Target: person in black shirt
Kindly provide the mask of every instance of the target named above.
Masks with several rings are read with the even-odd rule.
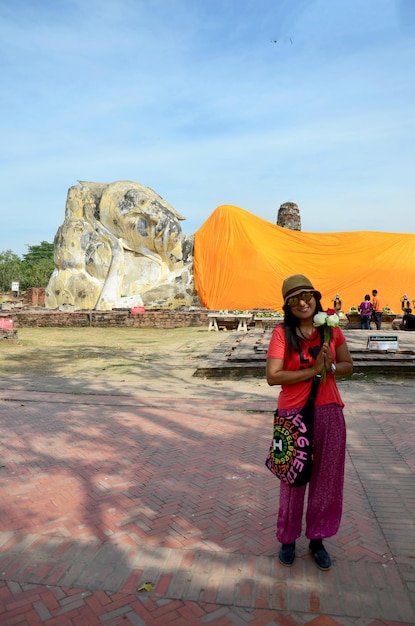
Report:
[[[415,332],[415,315],[412,314],[412,309],[410,308],[406,308],[405,313],[403,317],[403,321],[402,325],[404,330],[412,331],[413,329]]]

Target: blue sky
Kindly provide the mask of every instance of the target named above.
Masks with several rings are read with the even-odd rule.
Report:
[[[2,84],[0,95],[0,205],[1,209],[0,252],[10,249],[20,255],[43,240],[51,241],[63,221],[67,190],[79,180],[106,182],[129,179],[153,188],[185,217],[183,232],[193,234],[220,204],[233,204],[275,224],[279,206],[288,200],[299,204],[303,232],[329,232],[365,230],[415,233],[414,183],[415,97],[415,0],[139,0],[0,0],[0,61]]]

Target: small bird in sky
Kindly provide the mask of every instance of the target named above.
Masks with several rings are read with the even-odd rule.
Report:
[[[288,40],[290,41],[291,45],[293,45],[293,41],[292,37],[289,37]],[[272,43],[276,44],[281,40],[271,40]],[[285,41],[287,41],[286,39]],[[284,43],[284,40],[283,41]]]

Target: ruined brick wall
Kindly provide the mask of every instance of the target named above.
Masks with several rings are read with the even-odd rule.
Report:
[[[20,310],[9,311],[6,317],[13,319],[15,327],[108,327],[119,326],[149,328],[164,328],[199,327],[208,326],[208,311],[204,309],[188,311],[154,309],[146,310],[144,314],[133,315],[129,310],[95,311],[96,310],[68,312],[43,310],[38,311]]]
[[[40,306],[45,307],[45,288],[30,288],[25,291],[23,298],[23,304],[31,306]]]
[[[301,221],[300,214],[298,206],[294,203],[290,202],[286,202],[280,206],[279,211],[278,209],[277,224],[278,226],[292,230],[301,231]]]

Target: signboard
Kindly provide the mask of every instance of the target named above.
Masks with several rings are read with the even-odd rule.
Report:
[[[13,320],[11,319],[0,318],[0,329],[9,330],[13,330]]]
[[[395,351],[399,349],[399,340],[397,335],[373,335],[375,336],[370,335],[368,338],[368,344],[367,346],[369,350],[386,351]]]
[[[20,291],[19,290],[19,281],[12,281],[11,290],[11,291],[16,292]]]

